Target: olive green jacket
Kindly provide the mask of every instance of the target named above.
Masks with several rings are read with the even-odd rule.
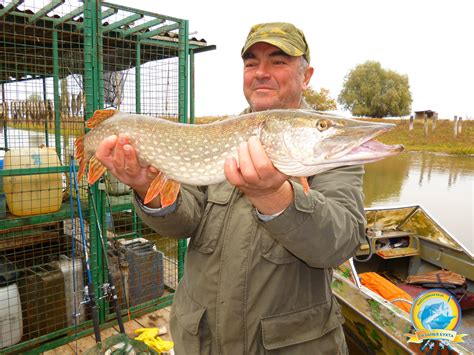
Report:
[[[311,190],[308,196],[304,194],[302,186],[292,181],[294,201],[282,214],[267,222],[263,222],[257,217],[255,209],[241,192],[227,182],[206,187],[182,186],[178,197],[176,210],[162,217],[153,217],[136,208],[143,221],[165,237],[190,238],[185,261],[185,272],[176,292],[170,318],[171,331],[177,355],[186,354],[339,354],[347,351],[341,325],[343,321],[339,307],[331,292],[332,269],[353,255],[359,244],[363,241],[365,221],[363,207],[362,181],[364,172],[362,165],[340,168],[319,174],[310,179]]]

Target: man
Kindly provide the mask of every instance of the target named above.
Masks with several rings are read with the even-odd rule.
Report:
[[[354,254],[364,235],[363,199],[361,190],[363,171],[361,166],[338,168],[310,178],[310,194],[305,196],[303,187],[275,169],[257,138],[253,137],[238,147],[238,162],[230,157],[225,164],[226,182],[205,187],[182,186],[175,204],[162,209],[158,198],[144,206],[142,202],[150,183],[156,174],[156,169],[139,167],[133,148],[123,138],[109,137],[100,145],[97,156],[119,179],[134,188],[137,210],[142,219],[162,235],[179,238],[191,237],[186,257],[184,276],[177,289],[170,318],[171,331],[177,354],[335,354],[348,352],[341,326],[343,321],[339,307],[331,292],[332,269]],[[313,68],[309,66],[310,52],[303,33],[289,23],[267,23],[252,27],[242,50],[244,65],[244,93],[250,107],[245,112],[273,109],[308,108],[302,97],[313,73]]]

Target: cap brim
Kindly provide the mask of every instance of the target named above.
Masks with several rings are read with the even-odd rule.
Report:
[[[268,37],[264,39],[260,38],[256,40],[248,42],[243,48],[240,55],[244,55],[247,50],[252,46],[257,43],[262,42],[270,44],[280,49],[287,54],[291,56],[303,56],[304,52],[299,49],[288,42],[282,39],[281,37],[277,38]]]

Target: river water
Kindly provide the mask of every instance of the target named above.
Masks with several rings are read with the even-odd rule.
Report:
[[[418,204],[425,208],[438,222],[471,251],[474,252],[474,156],[451,155],[425,152],[405,152],[397,156],[373,163],[365,165],[366,173],[364,183],[365,207],[375,207],[412,204]]]

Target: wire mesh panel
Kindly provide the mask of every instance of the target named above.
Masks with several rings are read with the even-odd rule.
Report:
[[[2,126],[0,159],[3,167],[0,207],[0,319],[1,327],[0,348],[5,349],[21,342],[31,342],[39,338],[46,339],[55,332],[79,325],[85,321],[87,314],[83,302],[84,296],[84,275],[83,248],[77,240],[78,231],[77,202],[71,203],[69,199],[70,188],[68,167],[75,137],[84,130],[84,112],[81,71],[69,67],[70,57],[79,55],[82,33],[73,26],[55,21],[71,12],[71,5],[55,6],[55,16],[45,21],[42,16],[48,8],[53,9],[49,1],[5,2],[0,9],[0,48],[1,122]],[[89,231],[84,228],[84,234],[88,239]]]
[[[179,52],[176,40],[178,35],[168,30],[179,29],[176,22],[148,14],[138,14],[131,9],[120,7],[115,15],[108,17],[102,28],[103,84],[104,107],[118,109],[123,112],[138,113],[165,118],[177,121],[179,114]],[[131,313],[134,309],[148,306],[155,307],[157,299],[175,289],[178,279],[178,245],[177,241],[158,234],[145,226],[138,218],[131,203],[132,194],[128,187],[116,180],[112,175],[108,174],[106,178],[105,202],[107,231],[109,243],[109,256],[113,261],[113,281],[117,288],[121,306]],[[160,32],[148,27],[165,28],[169,32]],[[114,23],[124,24],[119,28],[114,28]]]
[[[130,189],[108,174],[90,189],[85,179],[76,182],[74,141],[85,132],[84,123],[97,108],[114,108],[125,112],[140,113],[181,121],[186,118],[188,49],[205,46],[205,41],[188,40],[186,21],[106,3],[93,1],[53,0],[11,0],[0,3],[0,127],[0,338],[0,352],[15,352],[36,347],[40,344],[60,344],[72,339],[91,326],[91,290],[95,287],[99,321],[103,323],[117,317],[111,302],[110,282],[116,285],[123,314],[135,315],[169,304],[177,282],[181,251],[177,241],[159,235],[142,223],[135,213]],[[107,264],[111,272],[110,280],[107,274]]]

